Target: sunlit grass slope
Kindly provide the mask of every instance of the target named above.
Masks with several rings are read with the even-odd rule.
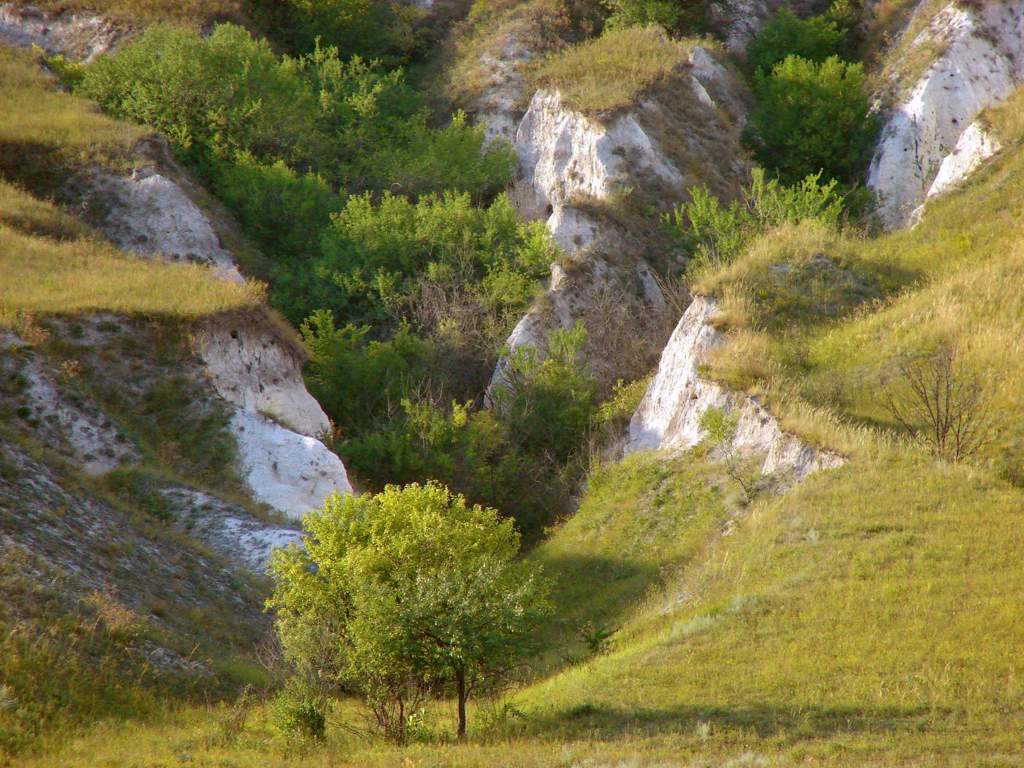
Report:
[[[143,129],[105,117],[92,103],[71,97],[57,90],[55,79],[45,74],[29,52],[0,45],[0,101],[4,106],[0,121],[0,175],[19,179],[36,186],[55,186],[67,180],[70,170],[92,162],[115,166],[127,164],[131,147],[141,137]]]
[[[813,405],[829,408],[850,422],[894,431],[897,426],[887,406],[886,390],[903,357],[926,354],[942,344],[953,347],[967,377],[977,376],[998,431],[977,459],[1018,485],[1024,479],[1024,307],[1024,168],[1018,98],[988,116],[1008,146],[963,189],[931,201],[918,227],[873,239],[831,234],[809,226],[771,232],[729,268],[705,275],[697,284],[698,291],[714,293],[722,299],[722,321],[732,338],[713,364],[714,374],[737,386],[756,391],[794,392]]]
[[[703,558],[687,569],[621,631],[611,653],[553,677],[525,693],[521,701],[538,736],[619,740],[624,731],[656,737],[671,735],[696,753],[705,741],[797,757],[803,754],[833,765],[886,764],[1002,764],[993,758],[1019,750],[1019,730],[1024,718],[1024,663],[1017,651],[1024,642],[1024,606],[1015,598],[1024,588],[1024,572],[1017,554],[1024,543],[1024,494],[975,469],[946,467],[921,456],[894,454],[879,462],[854,462],[840,470],[820,474],[785,496],[760,502],[730,536],[719,538]]]
[[[262,291],[254,284],[242,285],[219,279],[211,269],[195,265],[178,265],[132,257],[122,253],[55,208],[4,182],[0,182],[0,309],[0,325],[13,325],[19,315],[72,314],[93,311],[173,317],[188,319],[258,305]]]
[[[0,46],[0,101],[5,105],[0,118],[0,276],[0,324],[10,324],[19,313],[44,314],[101,311],[191,318],[251,306],[261,299],[259,288],[235,284],[217,279],[211,270],[193,265],[173,265],[126,256],[62,210],[3,180],[3,176],[42,190],[65,182],[74,171],[96,164],[117,167],[129,164],[131,148],[140,136],[140,129],[101,115],[92,104],[59,91],[28,53]]]

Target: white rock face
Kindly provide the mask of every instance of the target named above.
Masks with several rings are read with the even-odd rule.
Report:
[[[244,281],[234,263],[232,254],[224,248],[209,219],[177,183],[152,168],[135,171],[129,178],[98,171],[92,184],[93,194],[99,197],[107,211],[102,227],[105,233],[123,249],[143,255],[159,255],[174,261],[184,260],[210,265],[224,278],[239,282]]]
[[[344,494],[353,492],[341,460],[317,439],[296,433],[254,412],[238,409],[232,417],[231,426],[238,443],[240,473],[256,498],[295,519],[299,519],[307,512],[322,505],[323,501],[334,492]]]
[[[271,526],[255,518],[243,509],[208,494],[183,487],[172,487],[161,492],[174,508],[180,525],[214,549],[258,574],[266,571],[273,550],[293,543],[302,544],[302,532],[294,528]]]
[[[709,353],[724,342],[723,335],[709,323],[716,306],[713,299],[697,296],[684,314],[665,349],[657,372],[630,424],[626,453],[642,450],[685,450],[697,445],[704,436],[700,423],[701,417],[709,408],[716,408],[738,416],[737,430],[730,450],[746,454],[763,455],[762,474],[779,475],[799,480],[818,470],[840,465],[844,460],[838,455],[817,449],[782,431],[776,419],[752,397],[731,392],[699,375],[700,365],[707,361]]]
[[[486,52],[481,55],[479,64],[482,71],[486,73],[487,85],[483,95],[476,104],[476,121],[484,126],[485,140],[488,144],[498,138],[514,143],[518,124],[523,113],[522,104],[527,85],[524,68],[534,57],[534,52],[514,36],[509,36],[497,53]]]
[[[198,347],[213,385],[222,398],[243,410],[262,414],[303,435],[319,438],[330,429],[329,418],[305,387],[302,376],[302,360],[294,348],[275,336],[269,324],[240,321],[235,323],[219,320],[210,324],[199,334]]]
[[[945,157],[927,193],[928,199],[954,187],[976,169],[987,159],[999,151],[1001,145],[997,138],[988,133],[979,122],[975,121],[961,134],[953,151]]]
[[[277,333],[269,317],[256,313],[244,319],[232,317],[213,318],[198,333],[197,350],[216,393],[235,408],[230,425],[239,445],[238,469],[255,498],[296,519],[321,504],[332,492],[353,492],[343,464],[319,439],[331,427],[327,416],[306,389],[302,377],[302,360],[296,348]],[[174,260],[186,259],[212,265],[224,279],[242,281],[231,253],[222,246],[213,223],[179,183],[152,167],[124,178],[97,171],[89,181],[89,196],[100,203],[104,212],[100,225],[108,236],[123,248],[141,255],[157,255]]]
[[[515,199],[523,215],[532,219],[549,217],[576,196],[606,199],[625,187],[633,174],[650,172],[669,184],[683,185],[683,176],[664,156],[652,138],[631,112],[618,116],[607,125],[565,107],[558,92],[542,90],[536,93],[517,131],[515,144],[520,166],[520,177],[515,186]]]
[[[25,47],[36,45],[51,54],[61,54],[88,62],[111,49],[124,34],[105,18],[91,13],[67,12],[56,14],[47,13],[33,6],[19,6],[9,2],[0,4],[0,42]]]
[[[943,51],[910,92],[909,97],[894,108],[885,125],[869,171],[868,184],[879,197],[879,216],[884,225],[893,229],[907,224],[939,180],[937,192],[950,187],[979,165],[993,145],[979,134],[980,126],[960,144],[961,137],[974,127],[974,120],[983,109],[1003,101],[1024,79],[1024,0],[1010,0],[1006,2],[991,1],[967,8],[951,4],[940,11],[914,42],[914,48],[932,45]]]

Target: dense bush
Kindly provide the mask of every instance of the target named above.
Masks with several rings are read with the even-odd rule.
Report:
[[[294,744],[309,740],[320,741],[324,739],[326,731],[327,698],[299,678],[293,678],[286,683],[284,687],[270,703],[268,709],[269,723],[278,738],[285,744]]]
[[[689,35],[704,30],[706,26],[706,4],[698,0],[607,0],[606,5],[611,12],[605,22],[605,29],[615,29],[624,27],[658,25],[668,32],[677,32]]]
[[[251,0],[254,17],[289,50],[304,52],[312,50],[320,40],[339,48],[346,58],[352,56],[402,58],[411,50],[413,39],[406,8],[398,3],[384,2],[380,0]]]
[[[867,152],[875,136],[875,124],[870,115],[862,65],[843,62],[835,55],[819,63],[795,56],[789,56],[767,73],[760,71],[755,75],[754,87],[757,103],[748,126],[748,139],[759,162],[775,171],[784,183],[793,184],[808,175],[821,172],[825,177],[853,183],[859,175]]]
[[[87,68],[79,90],[96,101],[106,110],[154,127],[166,135],[180,152],[193,161],[205,162],[211,155],[228,158],[243,150],[259,157],[294,161],[315,156],[317,140],[310,117],[317,109],[316,101],[293,62],[278,59],[265,41],[253,39],[245,29],[232,25],[218,25],[206,40],[193,32],[171,26],[154,26],[113,55],[101,57]]]
[[[808,19],[800,19],[790,10],[784,7],[762,29],[748,47],[746,53],[747,64],[751,71],[769,73],[781,62],[792,55],[816,62],[823,62],[831,56],[839,54],[846,32],[835,19],[828,15],[815,16]]]
[[[378,323],[405,317],[426,334],[483,334],[487,345],[494,347],[490,325],[496,324],[499,334],[506,332],[511,315],[521,312],[531,297],[538,278],[545,275],[556,255],[555,247],[541,224],[522,225],[507,197],[503,195],[487,208],[474,207],[468,194],[427,195],[414,202],[410,198],[385,192],[377,203],[369,193],[349,198],[343,210],[335,215],[324,240],[323,255],[317,268],[337,290],[334,308],[351,321]],[[461,294],[462,311],[457,315],[448,311],[456,302],[453,292]]]
[[[754,169],[750,186],[743,190],[742,198],[726,207],[705,188],[693,188],[691,201],[681,204],[663,219],[669,231],[693,257],[693,268],[722,266],[736,258],[753,238],[765,230],[782,224],[813,220],[832,228],[838,228],[843,214],[843,198],[834,179],[822,185],[820,173],[807,176],[797,184],[787,187],[775,179],[768,179],[763,169]]]
[[[375,488],[390,482],[408,483],[427,479],[439,480],[474,501],[489,504],[516,518],[527,539],[533,540],[565,506],[570,486],[577,476],[563,468],[574,460],[590,425],[595,406],[596,385],[578,357],[586,336],[582,327],[552,333],[543,358],[532,350],[513,353],[506,367],[507,388],[495,395],[495,408],[482,409],[453,397],[471,394],[444,377],[443,350],[402,328],[390,341],[368,341],[369,328],[336,328],[328,312],[319,312],[302,327],[313,355],[307,376],[312,390],[338,425],[343,425],[339,446],[349,468]]]
[[[250,237],[256,240],[269,257],[279,260],[314,260],[319,253],[321,235],[330,223],[330,217],[343,207],[339,197],[322,177],[313,173],[298,173],[281,161],[270,164],[262,163],[248,153],[236,157],[234,162],[225,162],[218,166],[215,176],[215,192],[232,210]]]

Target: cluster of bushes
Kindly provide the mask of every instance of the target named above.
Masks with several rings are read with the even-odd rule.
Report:
[[[747,61],[757,102],[745,136],[759,163],[774,172],[786,184],[796,183],[810,174],[820,173],[844,184],[854,184],[862,172],[866,154],[873,141],[877,127],[870,114],[862,64],[845,61],[842,56],[849,48],[851,14],[844,0],[838,0],[827,13],[802,20],[784,7],[763,29],[748,50]]]
[[[505,386],[494,388],[492,408],[484,408],[472,397],[476,388],[463,380],[463,400],[451,396],[460,375],[466,377],[471,361],[464,366],[453,360],[437,342],[424,341],[402,326],[390,340],[371,340],[369,328],[336,327],[328,314],[320,312],[303,325],[302,332],[313,354],[307,377],[311,390],[345,430],[340,445],[349,468],[378,488],[389,482],[409,483],[426,478],[439,480],[472,500],[485,502],[514,515],[525,537],[534,541],[554,516],[565,509],[581,467],[579,449],[595,415],[597,389],[594,380],[578,358],[587,335],[582,326],[552,333],[542,356],[533,348],[517,349],[505,362]]]
[[[484,144],[483,132],[457,113],[445,127],[432,125],[423,97],[406,82],[403,71],[350,53],[386,54],[390,43],[368,39],[340,50],[307,38],[310,30],[324,28],[331,42],[356,29],[339,16],[336,35],[321,17],[328,5],[354,13],[383,34],[382,21],[368,21],[374,13],[394,13],[381,6],[364,16],[355,3],[302,3],[295,0],[272,11],[289,19],[282,29],[300,54],[282,56],[238,26],[220,25],[206,38],[179,28],[154,27],[113,55],[102,57],[76,75],[77,89],[109,111],[154,126],[169,137],[177,154],[202,175],[268,257],[264,270],[273,304],[301,329],[313,353],[310,385],[339,429],[338,447],[353,469],[374,488],[393,480],[442,479],[471,497],[516,514],[537,533],[557,503],[560,468],[583,433],[594,395],[575,360],[582,337],[553,338],[553,352],[542,361],[516,358],[510,368],[522,372],[500,413],[477,409],[504,340],[558,254],[543,224],[522,224],[502,190],[514,170],[514,155],[506,143]]]

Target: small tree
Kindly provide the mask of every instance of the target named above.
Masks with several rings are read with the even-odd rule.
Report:
[[[495,510],[470,505],[437,483],[390,486],[378,495],[334,497],[304,519],[305,549],[294,547],[276,552],[270,569],[276,586],[268,606],[277,610],[276,625],[289,659],[302,668],[315,670],[320,677],[363,696],[386,735],[404,740],[407,717],[424,696],[452,692],[457,702],[459,739],[466,735],[468,699],[476,693],[495,690],[508,681],[529,648],[532,630],[547,607],[546,584],[535,569],[516,559],[520,539],[510,520],[501,520]]]
[[[735,439],[738,426],[738,416],[719,408],[712,407],[704,411],[701,415],[699,423],[705,434],[704,441],[709,448],[720,451],[727,475],[740,486],[743,496],[743,503],[748,504],[752,498],[753,484],[750,475],[746,472],[739,455],[733,444]]]
[[[990,441],[993,434],[993,424],[988,414],[979,376],[965,372],[957,362],[955,349],[943,345],[931,356],[901,361],[898,365],[898,378],[887,387],[887,405],[894,419],[911,434],[926,444],[935,455],[953,461],[965,460]]]

